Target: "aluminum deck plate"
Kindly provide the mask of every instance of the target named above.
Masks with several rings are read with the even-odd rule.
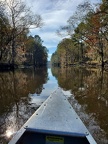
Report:
[[[92,144],[96,144],[95,140],[93,138],[83,123],[74,110],[63,93],[61,89],[62,88],[59,88],[51,94],[48,98],[39,108],[32,116],[24,125],[19,132],[15,136],[9,144],[14,144],[20,137],[25,131],[29,131],[34,132],[36,131],[45,133],[45,132],[57,134],[67,135],[74,136],[74,135],[81,136],[86,136],[88,140]]]

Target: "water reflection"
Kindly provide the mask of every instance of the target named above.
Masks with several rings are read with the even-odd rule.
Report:
[[[77,112],[88,128],[89,130],[94,136],[98,144],[107,144],[108,142],[108,72],[100,72],[102,71],[98,69],[94,69],[76,68],[71,67],[67,68],[52,68],[53,77],[54,75],[58,81],[60,87],[61,87],[65,90],[70,90],[73,95],[74,93],[74,98],[72,95],[71,97],[69,100],[71,101],[70,102]]]
[[[10,129],[11,130],[7,130],[6,133],[6,135],[9,139],[14,133],[14,131]]]
[[[68,68],[52,68],[52,74],[50,69],[47,70],[46,68],[33,70],[34,69],[28,69],[18,70],[14,72],[7,72],[0,73],[0,144],[7,144],[9,140],[14,133],[21,128],[21,127],[34,112],[42,103],[59,85],[65,91],[63,91],[78,114],[84,122],[89,130],[95,138],[98,144],[108,144],[108,87],[108,72],[102,72],[98,69],[93,69],[77,68],[72,67]]]
[[[0,73],[0,142],[1,144],[5,144],[8,143],[9,139],[11,136],[13,134],[23,125],[32,114],[39,106],[31,107],[31,97],[27,96],[30,94],[34,94],[35,93],[39,95],[42,91],[43,90],[43,86],[48,80],[48,76],[47,69],[45,68],[41,69],[36,69],[35,71],[32,69],[28,69],[18,70],[13,73],[14,72],[6,72]]]

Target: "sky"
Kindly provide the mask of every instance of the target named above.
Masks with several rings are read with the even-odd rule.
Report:
[[[82,0],[27,0],[27,2],[31,8],[34,13],[40,14],[43,20],[44,24],[45,25],[41,28],[34,29],[30,30],[30,34],[34,36],[35,35],[39,35],[43,41],[43,45],[47,48],[49,52],[48,55],[48,60],[50,60],[52,53],[54,53],[56,51],[58,43],[64,38],[59,36],[56,33],[60,26],[63,26],[67,24],[67,20],[68,20],[70,16],[72,16],[75,11],[77,6],[84,1]],[[89,0],[93,3],[97,3],[101,0]]]

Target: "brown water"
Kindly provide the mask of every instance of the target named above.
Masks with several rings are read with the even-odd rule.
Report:
[[[69,98],[70,103],[71,103],[75,110],[78,114],[89,130],[97,142],[99,144],[108,144],[108,72],[105,71],[102,73],[101,69],[95,69],[75,68],[71,68],[73,67],[69,68],[61,69],[56,68],[52,69],[53,75],[55,75],[57,77],[59,85],[65,90],[69,90],[73,95]]]
[[[10,139],[9,135],[16,132],[27,120],[41,104],[50,94],[52,92],[59,86],[63,89],[73,107],[87,127],[97,142],[99,144],[108,144],[108,72],[104,71],[103,74],[100,69],[95,69],[75,68],[71,67],[69,68],[52,68],[52,70],[44,68],[36,69],[35,71],[32,69],[28,69],[18,70],[14,72],[0,72],[0,144],[7,144]]]

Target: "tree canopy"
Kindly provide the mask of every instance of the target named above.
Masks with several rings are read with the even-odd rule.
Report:
[[[34,65],[35,66],[47,65],[46,64],[47,62],[48,52],[47,48],[44,46],[43,46],[42,42],[43,42],[41,38],[39,37],[41,36],[36,35],[33,37],[34,36],[29,36],[26,43],[27,52],[26,56],[27,60],[27,63],[31,64],[30,63]]]
[[[71,58],[76,57],[78,57],[77,61],[82,62],[87,62],[88,59],[88,63],[95,62],[103,67],[104,67],[105,62],[108,61],[108,54],[106,53],[108,49],[108,1],[106,0],[102,0],[102,2],[101,3],[97,5],[93,5],[86,1],[78,6],[74,14],[68,19],[67,24],[66,26],[60,27],[60,28],[57,32],[62,35],[65,31],[65,34],[70,35],[70,40],[71,42],[68,41],[70,43],[74,43],[71,45],[75,45],[72,47],[75,49],[77,53],[72,52],[74,51],[71,51],[72,48],[70,46],[68,49],[69,52],[70,49],[71,53],[70,51]],[[61,54],[63,53],[64,49],[64,45],[68,45],[66,40],[64,43],[66,44],[63,44],[63,42],[62,40],[61,50]],[[59,45],[58,43],[57,51],[59,51]],[[73,61],[71,61],[71,64],[73,64]],[[65,59],[65,63],[66,61],[68,59]],[[69,64],[70,64],[69,60],[68,63]],[[61,58],[64,59],[64,57]]]
[[[23,0],[2,0],[4,1],[0,1],[0,46],[1,44],[0,51],[0,63],[5,63],[12,64],[13,66],[13,67],[17,64],[21,64],[25,63],[27,54],[28,52],[28,48],[30,51],[34,51],[34,46],[36,50],[36,46],[37,48],[37,49],[41,47],[42,49],[40,53],[44,51],[44,54],[41,54],[41,58],[47,61],[47,55],[46,53],[47,51],[45,47],[42,48],[42,42],[41,38],[37,35],[34,37],[27,36],[29,35],[29,29],[34,28],[41,28],[43,24],[43,21],[40,15],[36,14],[33,13],[30,7],[29,8]],[[38,53],[37,56],[39,57]],[[36,52],[35,55],[36,57]]]

